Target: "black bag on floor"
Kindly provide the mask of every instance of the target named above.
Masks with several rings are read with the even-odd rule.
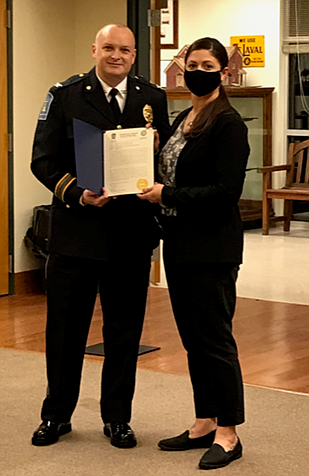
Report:
[[[36,256],[41,257],[47,258],[48,252],[48,244],[50,233],[51,211],[51,205],[42,205],[34,207],[33,212],[33,219],[32,226],[28,229],[25,237],[25,241],[27,245],[32,251]]]

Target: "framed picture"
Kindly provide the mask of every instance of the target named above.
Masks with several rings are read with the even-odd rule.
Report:
[[[178,49],[178,0],[168,0],[167,8],[162,8],[161,11],[161,40],[160,38],[161,49]]]

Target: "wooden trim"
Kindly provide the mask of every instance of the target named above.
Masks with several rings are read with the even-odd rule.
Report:
[[[179,9],[178,0],[172,0],[173,2],[173,43],[169,44],[161,44],[161,41],[160,44],[160,48],[163,49],[178,49],[179,45]]]
[[[44,293],[45,289],[44,280],[44,264],[42,261],[42,268],[18,273],[15,274],[15,295],[21,295],[33,293]]]
[[[271,119],[271,108],[272,102],[269,102],[271,98],[271,94],[275,89],[272,87],[224,87],[228,97],[264,97],[268,99],[267,119]],[[167,95],[168,99],[173,99],[177,100],[182,99],[186,99],[191,100],[191,93],[189,89],[185,87],[180,87],[176,88],[165,88]]]
[[[160,283],[160,271],[161,273],[160,265],[160,261],[156,261],[155,263],[154,261],[154,279],[155,283]]]
[[[268,189],[266,192],[268,198],[277,199],[292,200],[309,201],[309,188],[308,190],[304,190],[282,189]]]
[[[268,235],[269,233],[269,215],[270,201],[267,197],[267,190],[269,187],[271,177],[270,174],[263,174],[263,179],[262,210],[262,231],[263,235]]]
[[[8,184],[8,105],[7,98],[8,94],[7,83],[7,39],[6,16],[7,12],[6,7],[6,0],[0,0],[0,53],[1,57],[0,76],[0,95],[1,99],[0,118],[0,203],[0,228],[1,232],[0,239],[0,295],[8,294],[9,290],[9,223]]]
[[[150,78],[151,82],[159,86],[161,82],[160,73],[160,57],[161,53],[160,46],[160,26],[156,27],[151,27],[151,57]],[[160,0],[151,0],[151,9],[155,10],[160,8]]]
[[[285,170],[286,171],[291,169],[291,165],[277,165],[273,166],[267,166],[259,168],[257,170],[258,173],[270,173],[276,171],[281,171]]]

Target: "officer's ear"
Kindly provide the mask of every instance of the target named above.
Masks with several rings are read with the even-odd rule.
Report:
[[[93,43],[92,46],[92,57],[95,58],[96,58],[97,48],[97,47],[96,43]]]
[[[137,51],[138,50],[134,49],[132,61],[132,66],[135,62]]]

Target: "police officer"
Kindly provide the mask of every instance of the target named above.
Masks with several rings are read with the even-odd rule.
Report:
[[[157,128],[162,144],[166,140],[169,130],[165,92],[141,78],[127,76],[136,57],[134,35],[130,29],[121,25],[107,25],[98,32],[91,51],[96,65],[89,73],[74,76],[50,89],[39,117],[34,140],[31,169],[34,174],[53,194],[49,256],[47,264],[47,317],[46,346],[48,393],[43,403],[41,415],[42,423],[33,435],[32,443],[40,447],[57,442],[60,436],[71,431],[70,420],[78,399],[85,346],[98,289],[104,318],[103,332],[105,355],[102,376],[101,401],[101,413],[104,424],[104,434],[111,438],[111,444],[120,448],[136,446],[136,438],[129,425],[135,382],[136,365],[145,309],[149,277],[151,252],[158,244],[159,235],[152,204],[141,201],[136,195],[125,195],[112,200],[104,188],[102,196],[78,187],[76,181],[73,128],[73,117],[105,130],[146,126],[145,110],[153,112],[153,125]]]

